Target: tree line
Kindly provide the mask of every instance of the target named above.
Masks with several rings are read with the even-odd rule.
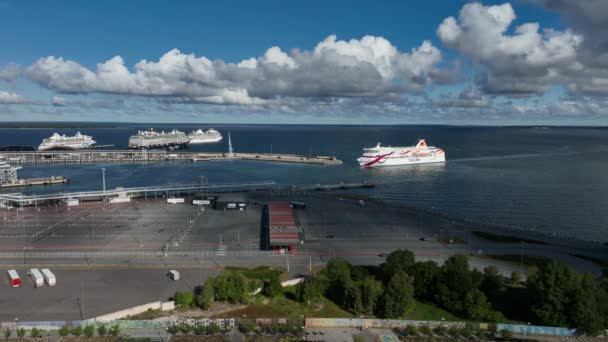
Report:
[[[543,325],[572,327],[589,334],[596,334],[608,328],[608,279],[595,279],[590,274],[577,272],[562,262],[550,261],[533,272],[523,284],[520,280],[520,274],[514,273],[509,280],[502,276],[495,267],[491,266],[482,270],[470,269],[467,256],[461,255],[452,256],[441,266],[432,261],[416,262],[412,251],[398,250],[388,255],[385,262],[378,267],[354,266],[341,258],[332,258],[322,271],[298,286],[297,295],[301,302],[309,304],[324,296],[330,299],[345,309],[357,315],[372,315],[384,318],[401,318],[414,307],[416,299],[431,303],[468,320],[491,322],[507,322],[506,314],[512,320],[530,322]]]

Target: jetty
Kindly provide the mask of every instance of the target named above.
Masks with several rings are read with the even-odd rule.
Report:
[[[69,182],[68,178],[60,176],[50,176],[52,177],[36,178],[18,179],[11,182],[5,183],[0,183],[0,188],[17,187],[37,185],[63,184],[67,183]]]
[[[208,152],[174,151],[156,150],[81,150],[77,151],[56,151],[12,152],[4,151],[0,152],[0,157],[12,164],[70,164],[93,163],[144,163],[170,161],[184,161],[197,162],[231,160],[242,160],[321,165],[341,165],[343,161],[331,156],[312,156],[292,154],[260,153],[251,153],[221,152],[214,153]]]

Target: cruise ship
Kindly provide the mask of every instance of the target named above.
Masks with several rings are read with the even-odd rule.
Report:
[[[80,134],[82,133],[78,132],[73,136],[59,135],[58,133],[54,133],[50,138],[43,139],[42,143],[38,146],[38,150],[42,151],[49,150],[62,150],[69,149],[71,150],[88,148],[96,143],[91,136]]]
[[[432,163],[445,162],[445,152],[440,148],[427,145],[425,139],[420,139],[415,146],[402,147],[381,146],[380,142],[374,147],[364,148],[362,156],[356,159],[361,167],[372,167],[387,166]]]
[[[188,134],[188,137],[190,141],[190,144],[196,144],[213,143],[221,141],[223,138],[220,132],[212,128],[205,131],[199,129]]]
[[[173,149],[186,146],[191,141],[185,133],[177,130],[173,130],[169,132],[157,132],[152,129],[145,131],[138,131],[137,134],[130,136],[128,146],[131,149],[153,149],[164,148]]]

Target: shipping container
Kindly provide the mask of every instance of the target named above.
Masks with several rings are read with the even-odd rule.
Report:
[[[21,285],[21,281],[19,276],[16,270],[8,270],[8,274],[11,282],[11,286],[14,287],[18,287]]]
[[[34,283],[35,287],[39,287],[44,285],[44,279],[42,275],[38,269],[34,268],[32,269],[30,269],[28,273],[30,277]]]
[[[44,278],[44,280],[47,284],[49,286],[55,286],[56,284],[56,278],[54,274],[47,268],[43,269],[42,268],[41,272]]]
[[[67,206],[79,206],[80,204],[80,200],[78,199],[68,199],[67,202]]]
[[[185,203],[185,202],[184,198],[167,198],[167,203],[172,204],[174,204]]]
[[[127,203],[131,202],[131,199],[128,197],[114,197],[116,198],[111,198],[109,201],[109,203],[114,203],[112,204],[121,203]]]

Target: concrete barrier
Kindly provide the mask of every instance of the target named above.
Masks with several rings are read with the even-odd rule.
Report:
[[[284,287],[293,286],[302,283],[304,280],[304,278],[300,277],[302,278],[296,278],[288,280],[281,282],[281,286]],[[255,295],[260,293],[262,291],[263,287],[260,287],[252,292],[251,295]]]
[[[156,302],[150,303],[126,309],[104,315],[100,316],[87,320],[89,322],[106,322],[118,320],[127,317],[143,313],[149,310],[156,310],[167,311],[175,309],[175,305],[173,301],[165,302],[158,301]]]

